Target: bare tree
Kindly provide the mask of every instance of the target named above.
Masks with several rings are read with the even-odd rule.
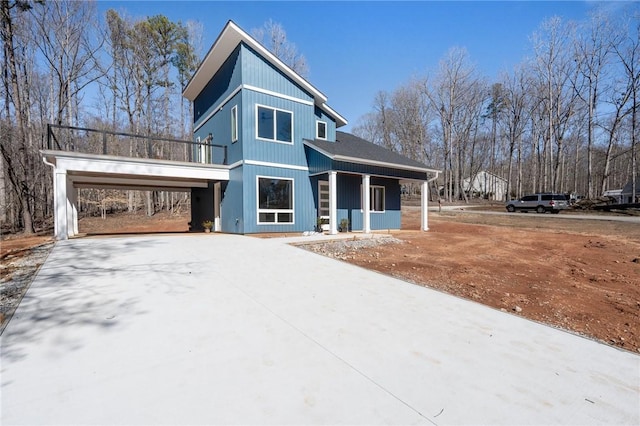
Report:
[[[289,41],[285,30],[281,24],[269,19],[263,26],[252,30],[252,36],[261,43],[272,53],[302,77],[307,78],[309,73],[309,68],[304,55],[299,53],[295,44]]]

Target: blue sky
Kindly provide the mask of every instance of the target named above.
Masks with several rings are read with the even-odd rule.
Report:
[[[501,71],[510,70],[530,53],[529,37],[546,18],[556,15],[568,20],[583,20],[597,3],[586,1],[414,1],[410,2],[368,1],[291,1],[269,2],[237,1],[233,2],[211,1],[98,1],[100,13],[112,8],[137,19],[162,14],[175,21],[199,21],[204,25],[203,55],[207,51],[228,20],[232,20],[249,33],[270,19],[284,26],[288,38],[306,58],[310,71],[308,80],[328,97],[328,104],[350,122],[343,130],[349,131],[361,116],[371,111],[375,94],[381,90],[391,91],[410,80],[412,76],[423,75],[436,69],[439,61],[452,46],[465,47],[481,73],[490,80],[496,79]]]

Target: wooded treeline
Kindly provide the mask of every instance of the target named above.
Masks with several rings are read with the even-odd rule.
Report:
[[[182,90],[197,67],[200,55],[199,45],[202,29],[199,24],[174,22],[161,15],[135,20],[111,9],[103,17],[98,15],[95,3],[91,1],[40,1],[0,0],[3,74],[0,89],[0,127],[2,157],[0,175],[0,220],[12,231],[32,232],[50,217],[53,203],[51,169],[43,163],[39,150],[46,147],[46,124],[86,127],[185,140],[192,136],[190,105],[181,96]],[[81,210],[97,212],[112,208],[133,211],[141,209],[150,215],[161,209],[172,209],[186,201],[186,195],[162,192],[139,191],[81,190],[79,201]],[[86,97],[90,87],[94,104],[87,105]],[[80,134],[76,138],[89,138]]]
[[[572,22],[553,17],[543,22],[530,39],[531,56],[509,72],[504,72],[497,81],[490,81],[479,72],[464,48],[452,47],[433,72],[412,79],[391,92],[379,92],[373,102],[373,110],[359,121],[353,133],[444,171],[438,183],[441,197],[449,201],[467,199],[468,195],[463,181],[485,171],[507,179],[508,193],[511,198],[535,191],[573,193],[592,198],[600,196],[606,189],[619,189],[632,180],[635,194],[638,176],[638,141],[639,137],[638,106],[640,90],[640,10],[636,4],[628,4],[623,13],[609,14],[606,9],[595,10],[585,22]]]

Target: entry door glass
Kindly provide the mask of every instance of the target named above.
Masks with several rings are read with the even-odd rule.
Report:
[[[319,188],[318,195],[319,199],[318,206],[318,212],[320,217],[328,217],[330,213],[329,206],[329,183],[326,181],[319,181]]]

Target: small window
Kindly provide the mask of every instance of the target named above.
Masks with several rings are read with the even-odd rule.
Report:
[[[375,212],[385,212],[385,188],[382,186],[370,186],[370,211]]]
[[[279,142],[293,143],[293,116],[292,112],[263,106],[257,106],[257,137],[261,139]]]
[[[316,138],[319,139],[326,139],[327,137],[327,126],[326,122],[320,121],[316,121],[317,127]]]
[[[258,224],[290,224],[294,223],[293,198],[293,179],[258,177],[258,187],[257,191],[258,205]]]
[[[231,141],[235,143],[238,139],[238,124],[237,109],[237,105],[231,108]]]

